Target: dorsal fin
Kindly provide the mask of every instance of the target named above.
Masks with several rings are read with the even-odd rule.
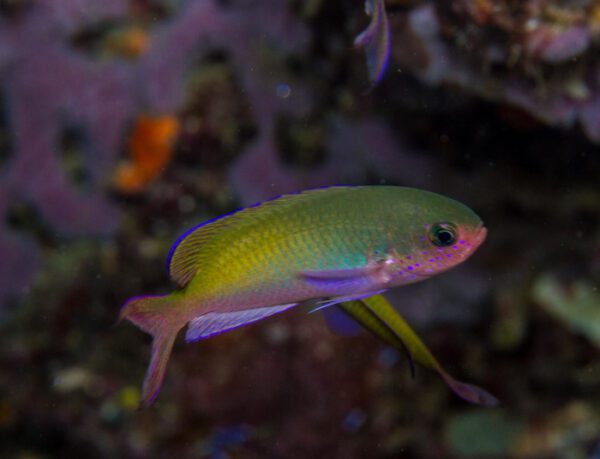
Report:
[[[189,230],[181,236],[177,240],[171,248],[167,261],[170,277],[182,287],[188,284],[197,272],[202,262],[202,250],[211,239],[228,227],[251,218],[258,213],[264,215],[269,211],[288,206],[292,202],[313,198],[326,191],[338,190],[341,192],[357,188],[346,186],[337,186],[308,190],[293,194],[283,195],[268,201],[238,210],[232,213],[205,222]]]

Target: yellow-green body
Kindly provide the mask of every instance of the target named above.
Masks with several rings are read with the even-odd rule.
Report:
[[[315,300],[324,307],[347,301],[364,299],[393,287],[423,280],[457,265],[473,253],[485,238],[486,231],[477,215],[461,203],[427,191],[391,186],[366,186],[362,187],[332,187],[283,196],[200,225],[182,236],[175,244],[169,256],[169,269],[172,279],[182,287],[171,295],[133,298],[123,308],[120,314],[154,336],[152,357],[144,385],[144,403],[150,403],[159,389],[175,337],[180,329],[187,324],[186,340],[195,341],[256,321],[309,300]],[[368,328],[373,321],[362,323]]]
[[[411,254],[414,259],[423,259],[422,252],[434,250],[419,237],[426,233],[425,222],[456,220],[458,214],[476,229],[481,225],[480,219],[464,205],[436,194],[414,189],[388,186],[372,187],[338,187],[311,191],[307,194],[286,196],[239,212],[208,224],[216,227],[199,248],[202,253],[195,253],[194,273],[182,294],[191,316],[215,310],[236,310],[293,303],[313,298],[340,296],[384,289],[417,281],[448,268],[449,264],[438,266],[425,262],[411,273],[396,275],[393,270],[399,270]],[[399,262],[389,267],[390,279],[381,285],[366,278],[342,285],[338,283],[307,283],[302,274],[307,272],[360,271],[374,261],[395,258]],[[188,248],[185,239],[173,252],[170,271],[177,271],[176,256],[183,257]],[[425,268],[433,271],[425,274]]]

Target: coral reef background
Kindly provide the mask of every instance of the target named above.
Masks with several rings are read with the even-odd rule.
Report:
[[[362,0],[10,0],[0,7],[0,457],[77,457],[338,458],[447,457],[584,458],[600,456],[600,116],[600,6],[594,1],[388,0],[393,45],[390,65],[381,83],[369,93],[363,55],[350,46],[367,22]],[[148,358],[150,338],[129,325],[114,325],[121,304],[132,295],[171,290],[163,264],[170,245],[183,230],[211,217],[284,193],[312,187],[339,184],[401,184],[433,190],[467,203],[481,215],[490,231],[487,242],[467,264],[439,278],[392,292],[389,297],[454,375],[488,388],[501,399],[500,409],[482,410],[456,399],[436,376],[420,368],[414,381],[401,357],[366,335],[350,338],[333,335],[318,315],[295,311],[201,343],[176,346],[164,387],[153,408],[137,412],[138,392]]]

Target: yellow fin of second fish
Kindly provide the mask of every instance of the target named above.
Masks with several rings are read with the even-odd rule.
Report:
[[[406,348],[413,359],[425,367],[437,372],[451,389],[462,398],[470,402],[489,407],[498,405],[498,401],[493,395],[481,388],[457,380],[448,373],[431,353],[427,347],[409,325],[383,296],[378,294],[358,301],[347,302],[341,305],[343,310],[360,323],[387,343],[395,347]]]

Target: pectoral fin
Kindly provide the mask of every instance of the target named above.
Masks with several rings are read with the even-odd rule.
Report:
[[[494,406],[498,404],[498,400],[486,391],[480,388],[457,380],[448,374],[412,329],[382,295],[375,295],[358,301],[344,303],[339,306],[366,328],[388,344],[404,350],[408,348],[408,353],[421,365],[437,372],[454,392],[462,398],[470,402],[486,406]]]
[[[304,271],[301,274],[302,279],[308,284],[316,288],[328,291],[340,291],[350,289],[354,291],[360,290],[363,285],[368,285],[372,284],[371,275],[374,267],[367,265],[353,269],[333,270],[326,270]]]
[[[354,299],[351,292],[374,292],[379,293],[379,291],[385,290],[386,283],[391,279],[389,268],[390,263],[388,257],[376,260],[370,260],[362,266],[351,269],[335,270],[327,270],[305,271],[300,274],[301,278],[308,284],[324,293],[324,297],[338,298],[347,297],[344,299],[338,301],[348,301]]]

